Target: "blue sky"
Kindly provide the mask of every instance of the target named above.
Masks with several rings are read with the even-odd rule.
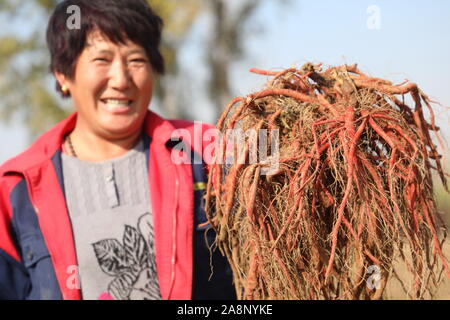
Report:
[[[405,78],[417,83],[427,93],[445,106],[450,106],[450,1],[446,0],[385,0],[381,1],[349,0],[340,1],[326,0],[311,1],[299,0],[290,0],[290,5],[280,7],[277,0],[270,0],[257,11],[254,20],[264,25],[263,33],[256,33],[253,29],[243,30],[248,36],[246,47],[248,53],[247,58],[234,64],[232,71],[234,95],[245,95],[262,86],[265,78],[248,73],[248,68],[255,67],[270,69],[278,69],[294,66],[300,66],[306,61],[321,62],[328,65],[347,63],[358,63],[361,69],[371,75],[400,82]],[[26,132],[19,122],[7,127],[0,123],[0,163],[27,147]],[[201,64],[203,59],[196,48],[200,44],[208,26],[208,18],[200,18],[191,35],[190,44],[182,54],[183,68],[191,72],[198,70],[198,78],[204,77]],[[448,114],[442,114],[438,122],[447,137],[450,133],[450,118]],[[196,107],[196,114],[199,120],[212,121],[201,102]],[[379,29],[369,29],[367,23],[374,20],[374,11],[367,11],[371,6],[379,12]],[[26,24],[18,28],[30,28]]]

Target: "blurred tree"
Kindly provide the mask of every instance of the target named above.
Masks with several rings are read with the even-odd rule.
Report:
[[[161,16],[165,23],[164,28],[163,42],[161,50],[166,62],[166,75],[158,80],[155,94],[159,99],[165,114],[171,118],[188,118],[188,113],[185,107],[180,100],[178,94],[174,93],[172,89],[172,84],[176,78],[180,76],[179,62],[177,56],[178,50],[183,46],[185,38],[194,22],[203,10],[202,0],[186,0],[182,1],[176,0],[148,0],[153,9]]]
[[[62,118],[67,114],[67,109],[59,107],[56,101],[56,96],[51,94],[43,80],[47,78],[49,61],[45,49],[45,28],[37,28],[27,32],[13,33],[16,31],[2,27],[0,41],[0,93],[1,97],[0,108],[0,116],[3,121],[8,121],[15,115],[19,113],[25,120],[31,134],[42,131]],[[2,23],[8,26],[16,27],[21,20],[22,24],[29,19],[31,11],[30,1],[20,0],[2,0],[0,7],[3,16]],[[36,0],[34,4],[39,15],[50,10],[57,2],[50,0]]]
[[[213,28],[208,52],[209,52],[208,58],[210,66],[209,89],[209,96],[214,105],[216,115],[220,114],[225,105],[230,101],[231,95],[231,90],[229,81],[230,77],[229,73],[230,67],[232,62],[242,57],[243,53],[243,38],[247,35],[243,32],[244,26],[248,21],[258,5],[262,4],[265,0],[256,0],[242,1],[238,8],[236,13],[230,14],[230,1],[220,0],[210,0],[209,4],[213,19]]]
[[[231,98],[230,73],[232,63],[237,61],[245,56],[245,40],[254,35],[256,30],[263,32],[263,25],[254,21],[253,18],[257,9],[270,0],[244,0],[240,1],[218,0],[207,0],[213,19],[213,27],[208,50],[209,54],[208,58],[210,74],[209,77],[209,96],[214,106],[216,117],[220,114]],[[288,5],[291,0],[278,0],[276,5]]]

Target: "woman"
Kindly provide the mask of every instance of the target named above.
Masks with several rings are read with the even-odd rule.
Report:
[[[215,238],[214,232],[206,230],[203,197],[206,177],[203,162],[188,164],[171,161],[174,152],[189,150],[184,156],[198,158],[204,150],[193,150],[182,136],[176,136],[177,129],[186,134],[194,131],[193,124],[186,121],[167,121],[148,110],[155,76],[164,72],[164,62],[159,50],[162,22],[144,0],[65,0],[57,6],[47,27],[47,41],[51,57],[51,70],[57,80],[57,89],[61,95],[72,99],[76,112],[40,137],[28,150],[0,167],[0,299],[221,299],[234,298],[230,269],[225,259],[216,252],[212,254],[213,272],[211,267],[209,247]],[[69,6],[77,6],[81,15],[80,29],[67,28]]]

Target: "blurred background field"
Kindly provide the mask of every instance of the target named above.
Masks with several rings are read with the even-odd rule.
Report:
[[[447,227],[447,233],[449,233],[450,227],[450,194],[445,190],[440,182],[436,180],[435,185],[435,194],[438,205],[439,212],[444,222]],[[439,288],[436,294],[435,299],[441,299],[450,300],[450,279],[447,277]],[[450,258],[450,240],[448,235],[447,240],[445,245],[443,249],[444,253],[448,261]],[[449,172],[450,164],[448,152],[444,158],[444,161],[447,173]]]
[[[450,195],[444,188],[438,179],[435,179],[435,196],[438,204],[438,208],[442,218],[447,226],[450,226]],[[448,174],[448,170],[450,167],[450,163],[448,159],[448,157],[447,156],[445,161],[446,167],[446,171]]]

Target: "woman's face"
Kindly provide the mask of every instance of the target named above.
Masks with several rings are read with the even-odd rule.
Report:
[[[111,139],[123,139],[140,131],[152,96],[153,78],[152,67],[144,49],[140,46],[128,40],[123,44],[115,44],[98,32],[92,32],[87,38],[87,44],[78,59],[73,80],[68,79],[60,74],[56,75],[61,85],[65,84],[68,88],[78,113],[77,128]]]

